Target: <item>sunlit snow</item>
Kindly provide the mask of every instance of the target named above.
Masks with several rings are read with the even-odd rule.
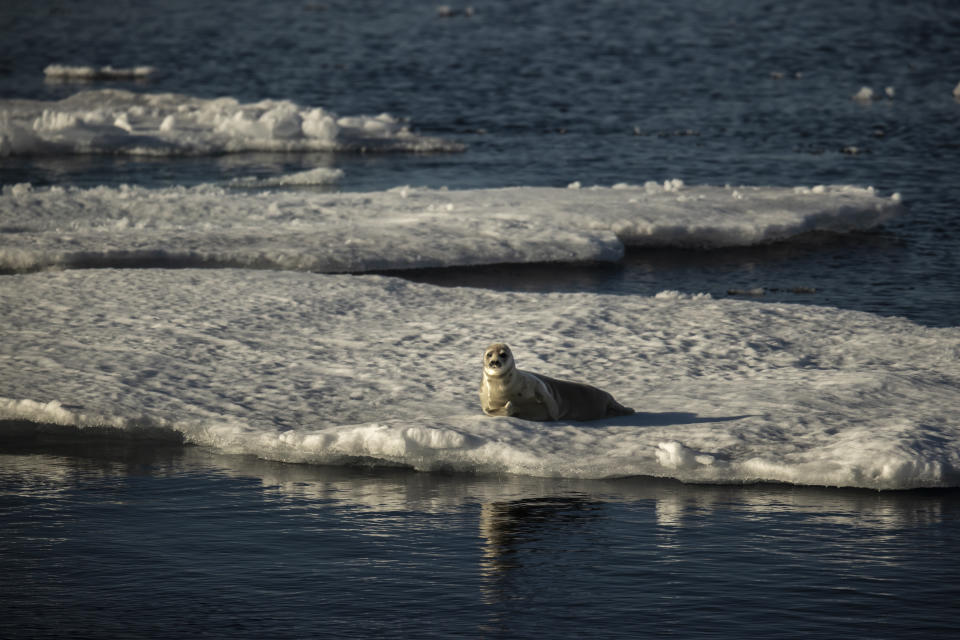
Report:
[[[340,116],[321,107],[302,106],[287,100],[264,100],[254,103],[242,103],[231,97],[209,99],[169,93],[153,94],[114,89],[86,90],[59,101],[0,99],[0,155],[56,154],[200,155],[250,151],[312,151],[325,150],[374,151],[459,151],[464,148],[459,143],[416,134],[401,120],[386,113],[374,116]]]
[[[615,261],[622,257],[625,246],[726,247],[768,243],[812,232],[846,232],[873,228],[902,212],[899,196],[881,197],[873,189],[848,186],[820,186],[811,188],[686,186],[679,179],[663,183],[582,188],[521,187],[497,189],[453,190],[404,187],[372,193],[323,193],[284,190],[251,192],[210,185],[156,189],[137,187],[62,188],[5,187],[0,200],[0,271],[24,271],[50,267],[129,266],[226,266],[345,272],[501,263]],[[333,178],[329,168],[287,177],[293,182]]]
[[[930,329],[902,320],[828,308],[722,300],[665,292],[655,297],[514,293],[423,285],[386,277],[238,270],[77,270],[6,276],[0,291],[0,417],[0,429],[54,431],[71,425],[110,434],[164,433],[219,450],[293,462],[340,463],[361,458],[414,467],[588,478],[652,475],[707,482],[781,481],[802,484],[895,488],[954,485],[960,481],[960,329]],[[510,343],[522,368],[602,386],[639,411],[636,415],[588,423],[538,423],[483,416],[477,396],[481,349],[493,339]]]

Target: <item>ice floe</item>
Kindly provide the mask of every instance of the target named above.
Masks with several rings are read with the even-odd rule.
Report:
[[[652,475],[697,482],[782,482],[895,489],[957,485],[960,478],[960,329],[929,329],[904,320],[821,307],[755,303],[665,292],[657,297],[516,293],[414,284],[397,278],[240,270],[97,270],[36,273],[3,277],[0,289],[0,434],[7,438],[71,432],[128,437],[161,431],[221,451],[290,462],[348,464],[358,460],[434,469],[588,478]],[[477,396],[481,350],[493,339],[510,342],[523,369],[598,384],[638,410],[636,415],[586,423],[539,423],[483,416]]]
[[[322,193],[284,190],[253,193],[209,185],[155,189],[138,187],[34,188],[29,185],[7,186],[0,197],[0,270],[11,272],[53,267],[128,266],[234,266],[340,272],[532,262],[617,261],[627,246],[727,247],[769,243],[812,232],[848,232],[876,227],[902,211],[899,196],[881,197],[871,189],[848,186],[822,186],[810,188],[685,186],[679,179],[663,183],[581,188],[520,187],[499,189],[453,190],[404,187],[371,193]],[[294,183],[302,178],[310,173],[291,176]],[[327,178],[328,169],[318,169]]]
[[[210,99],[170,93],[155,94],[113,89],[83,91],[60,101],[13,99],[0,100],[0,155],[61,154],[200,155],[250,151],[307,151],[330,150],[361,151],[459,151],[464,148],[459,143],[413,133],[406,122],[386,113],[374,116],[341,116],[320,107],[303,106],[287,100],[264,100],[254,103],[241,103],[233,97]]]

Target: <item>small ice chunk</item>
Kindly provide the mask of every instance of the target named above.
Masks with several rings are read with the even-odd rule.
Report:
[[[103,80],[138,79],[144,78],[154,73],[154,67],[148,66],[138,66],[130,68],[118,68],[108,65],[98,68],[87,66],[74,66],[55,64],[50,64],[44,70],[45,78],[57,80],[77,80],[82,81]]]
[[[462,11],[454,8],[448,5],[440,5],[436,7],[436,13],[438,17],[445,18],[455,17],[462,14],[466,17],[470,17],[474,15],[475,11],[473,7],[469,6],[463,9]]]
[[[713,456],[702,454],[691,449],[676,441],[659,442],[657,446],[656,456],[658,463],[664,467],[675,470],[694,469],[700,466],[704,466],[713,464],[714,460]]]
[[[133,131],[133,127],[130,122],[127,113],[121,113],[114,121],[113,125],[118,128],[126,131],[129,133]]]
[[[335,117],[321,108],[313,108],[305,112],[302,118],[302,131],[305,136],[324,140],[335,141],[338,134],[339,130]]]
[[[231,180],[232,185],[244,187],[277,187],[300,186],[314,186],[331,184],[341,179],[345,175],[341,169],[321,167],[291,174],[287,174],[265,178],[248,177]]]
[[[17,183],[11,186],[3,186],[3,192],[6,196],[7,193],[15,198],[18,198],[27,195],[33,191],[33,187],[31,183]]]

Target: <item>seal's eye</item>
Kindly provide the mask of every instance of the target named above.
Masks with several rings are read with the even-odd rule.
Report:
[[[486,355],[487,358],[491,358],[493,354],[493,352],[487,352]]]
[[[508,354],[505,352],[501,352],[499,355],[500,358],[504,358],[504,359],[508,357]]]

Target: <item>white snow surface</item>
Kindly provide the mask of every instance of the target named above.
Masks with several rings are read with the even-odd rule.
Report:
[[[285,190],[253,192],[210,185],[153,189],[139,187],[33,188],[29,185],[6,186],[0,198],[0,271],[13,272],[53,267],[116,266],[229,266],[339,272],[533,262],[617,261],[627,246],[725,247],[768,243],[815,231],[846,232],[879,226],[902,211],[899,196],[881,197],[871,189],[850,186],[786,187],[736,187],[686,186],[678,179],[662,184],[580,188],[518,187],[497,189],[453,190],[404,187],[371,193],[323,193]]]
[[[0,99],[0,155],[59,154],[201,155],[251,151],[462,151],[460,143],[414,134],[405,122],[386,113],[375,116],[341,116],[320,107],[302,106],[287,100],[267,100],[244,104],[231,97],[209,99],[169,93],[153,94],[114,89],[86,90],[59,101]]]
[[[79,270],[13,275],[0,280],[0,434],[30,427],[50,435],[62,431],[134,437],[140,433],[182,435],[186,441],[226,452],[299,463],[352,463],[371,460],[417,468],[584,478],[648,475],[714,483],[766,481],[892,489],[959,485],[960,462],[960,328],[928,329],[904,320],[821,307],[722,300],[664,292],[652,298],[575,294],[510,293],[415,284],[397,278],[268,271],[185,270]],[[478,399],[481,351],[494,339],[510,343],[522,368],[600,386],[639,411],[634,415],[584,423],[541,423],[483,416]]]

